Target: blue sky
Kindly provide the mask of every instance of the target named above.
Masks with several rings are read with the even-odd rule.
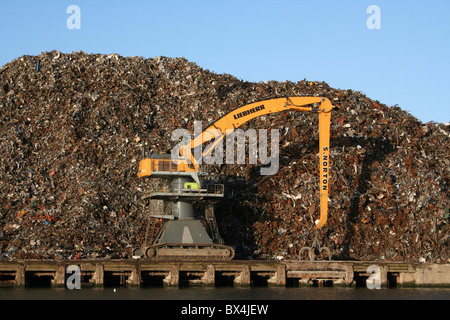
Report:
[[[369,0],[320,0],[316,1],[290,0],[267,1],[263,0],[217,1],[210,0],[120,1],[49,0],[33,1],[18,0],[12,1],[1,0],[0,5],[0,19],[1,41],[0,66],[23,55],[37,55],[45,51],[58,50],[68,53],[81,50],[90,53],[117,53],[124,56],[142,56],[146,58],[159,56],[184,57],[203,68],[218,73],[227,73],[247,81],[284,80],[297,81],[301,80],[324,81],[336,88],[361,91],[371,98],[391,106],[396,104],[422,121],[450,122],[450,100],[447,96],[450,86],[450,0]],[[81,30],[70,30],[65,23],[71,15],[66,12],[69,5],[77,5],[80,9]],[[372,14],[366,11],[371,4],[380,7],[380,29],[368,29],[366,22]]]

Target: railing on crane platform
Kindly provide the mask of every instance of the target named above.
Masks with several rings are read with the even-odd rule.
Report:
[[[182,159],[172,159],[170,155],[162,154],[153,154],[150,158],[146,158],[140,161],[139,166],[138,177],[143,177],[153,175],[184,175],[196,172],[196,173],[201,172],[199,166],[189,163]]]

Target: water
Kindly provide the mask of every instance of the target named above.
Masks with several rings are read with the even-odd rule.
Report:
[[[174,319],[200,319],[204,318],[217,319],[234,319],[238,318],[255,319],[290,319],[293,315],[297,317],[349,315],[353,317],[377,314],[401,319],[416,317],[418,312],[446,310],[448,306],[446,300],[450,300],[450,288],[400,288],[378,289],[355,288],[317,287],[286,288],[282,287],[254,287],[248,288],[226,287],[214,287],[128,288],[120,287],[116,288],[83,288],[79,290],[71,290],[63,288],[0,288],[0,305],[4,311],[11,310],[25,318],[31,317],[35,318],[37,314],[61,318],[76,315],[97,319],[128,319],[135,317]],[[444,303],[438,306],[434,301],[431,309],[428,304],[430,300],[439,300]],[[410,301],[408,305],[397,300]]]
[[[200,301],[213,300],[230,300],[243,302],[247,300],[288,300],[292,301],[301,300],[450,300],[450,288],[392,288],[380,289],[325,287],[299,287],[295,288],[275,287],[252,287],[248,288],[230,287],[177,287],[161,288],[157,287],[135,288],[83,288],[79,290],[70,290],[66,288],[0,288],[0,300],[159,300],[196,300]]]

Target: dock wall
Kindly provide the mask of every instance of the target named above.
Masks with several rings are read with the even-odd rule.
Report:
[[[450,264],[420,264],[389,262],[349,261],[316,261],[312,262],[296,261],[281,261],[235,260],[219,262],[215,261],[180,261],[162,262],[139,259],[129,260],[70,260],[62,261],[30,260],[0,261],[0,286],[27,287],[38,286],[67,287],[76,285],[85,286],[192,286],[196,285],[209,286],[353,286],[367,286],[372,283],[384,287],[400,287],[404,286],[423,287],[450,287]]]

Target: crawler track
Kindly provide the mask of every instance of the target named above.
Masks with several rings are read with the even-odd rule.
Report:
[[[145,253],[145,257],[150,260],[163,261],[180,260],[185,261],[194,260],[192,261],[210,260],[222,261],[233,259],[235,253],[233,248],[225,245],[217,244],[197,244],[175,243],[170,243],[166,244],[162,244],[149,247]]]

